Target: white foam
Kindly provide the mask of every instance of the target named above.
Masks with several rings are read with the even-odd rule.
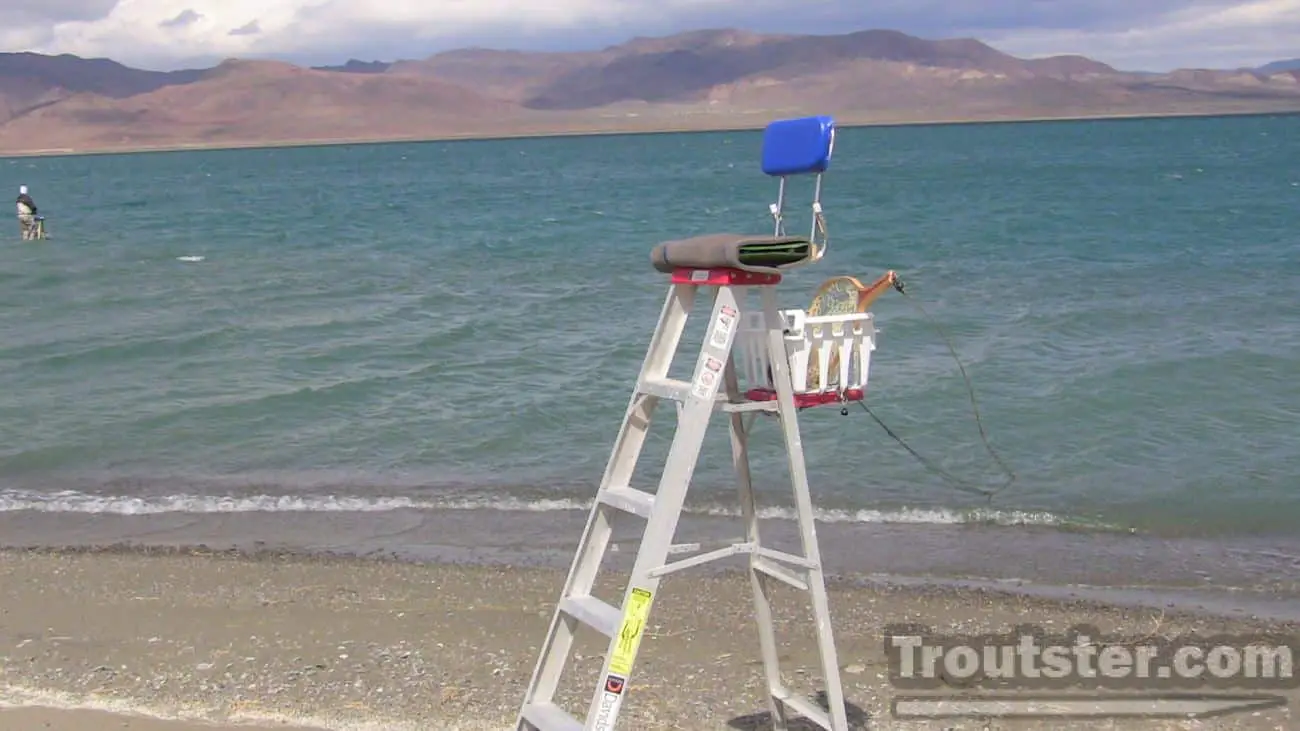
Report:
[[[199,262],[204,261],[206,257],[201,255],[185,255],[176,257],[177,261],[190,262]]]
[[[517,498],[465,498],[424,500],[407,497],[373,497],[322,495],[277,496],[273,495],[221,496],[181,494],[151,497],[96,495],[74,491],[46,493],[27,490],[0,490],[0,512],[31,511],[62,513],[140,515],[171,513],[199,514],[265,512],[383,512],[403,510],[485,510],[541,512],[590,510],[592,501],[562,498],[526,500]],[[1058,526],[1068,522],[1051,513],[1039,511],[977,509],[964,511],[941,508],[857,509],[822,508],[816,511],[818,521],[824,523],[921,524],[944,525],[971,524]],[[734,507],[706,506],[687,506],[687,514],[734,517],[739,513]],[[758,511],[762,518],[794,519],[792,508],[768,507]]]

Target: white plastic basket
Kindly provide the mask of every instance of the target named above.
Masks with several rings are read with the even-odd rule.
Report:
[[[871,313],[858,313],[809,317],[805,310],[781,310],[785,331],[784,341],[795,395],[841,393],[855,389],[866,390],[871,354],[875,347],[876,331]],[[773,389],[762,311],[744,311],[737,337],[739,367],[749,389]]]

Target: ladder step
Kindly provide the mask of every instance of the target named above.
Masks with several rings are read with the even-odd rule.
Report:
[[[659,379],[653,378],[645,378],[640,384],[638,390],[642,394],[655,396],[662,399],[685,402],[690,394],[691,386],[689,382],[678,379],[666,378]]]
[[[724,403],[721,408],[724,412],[734,413],[770,412],[774,413],[779,411],[779,405],[777,401],[774,400],[770,401],[744,401],[736,403]]]
[[[524,706],[521,714],[526,721],[540,731],[583,731],[583,723],[553,703],[531,703]]]
[[[833,727],[829,714],[808,699],[794,694],[787,689],[781,688],[772,693],[777,700],[826,731],[830,731]]]
[[[755,556],[751,562],[751,568],[768,576],[783,582],[799,590],[808,591],[810,587],[798,570],[783,566],[770,559],[760,556]]]
[[[560,603],[560,610],[571,617],[611,638],[617,633],[622,621],[622,610],[592,596],[575,596],[562,599]]]
[[[655,495],[641,490],[629,487],[612,487],[598,491],[597,499],[602,503],[623,511],[634,514],[645,519],[649,519],[655,500]]]

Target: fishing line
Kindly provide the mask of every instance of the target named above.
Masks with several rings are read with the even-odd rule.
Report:
[[[901,279],[894,277],[893,287],[919,311],[922,317],[936,332],[944,342],[957,366],[966,386],[975,422],[982,442],[989,455],[1007,477],[1006,481],[995,489],[989,489],[978,484],[956,477],[919,453],[887,425],[862,401],[857,402],[885,432],[927,469],[951,483],[953,487],[961,491],[983,495],[990,504],[994,497],[1011,486],[1017,478],[1015,473],[1004,461],[990,442],[981,416],[971,380],[947,333],[919,302],[908,293]]]

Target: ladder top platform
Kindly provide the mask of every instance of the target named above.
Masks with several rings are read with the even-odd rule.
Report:
[[[795,407],[799,409],[803,409],[829,405],[841,405],[851,402],[863,401],[865,397],[865,391],[860,388],[850,388],[843,391],[829,391],[792,394]],[[753,402],[763,402],[776,401],[778,397],[776,391],[771,388],[753,388],[743,393],[746,400]]]
[[[778,273],[761,273],[730,268],[705,268],[699,269],[682,267],[673,269],[671,275],[671,283],[676,284],[703,286],[769,286],[779,284],[782,280],[782,275]]]

